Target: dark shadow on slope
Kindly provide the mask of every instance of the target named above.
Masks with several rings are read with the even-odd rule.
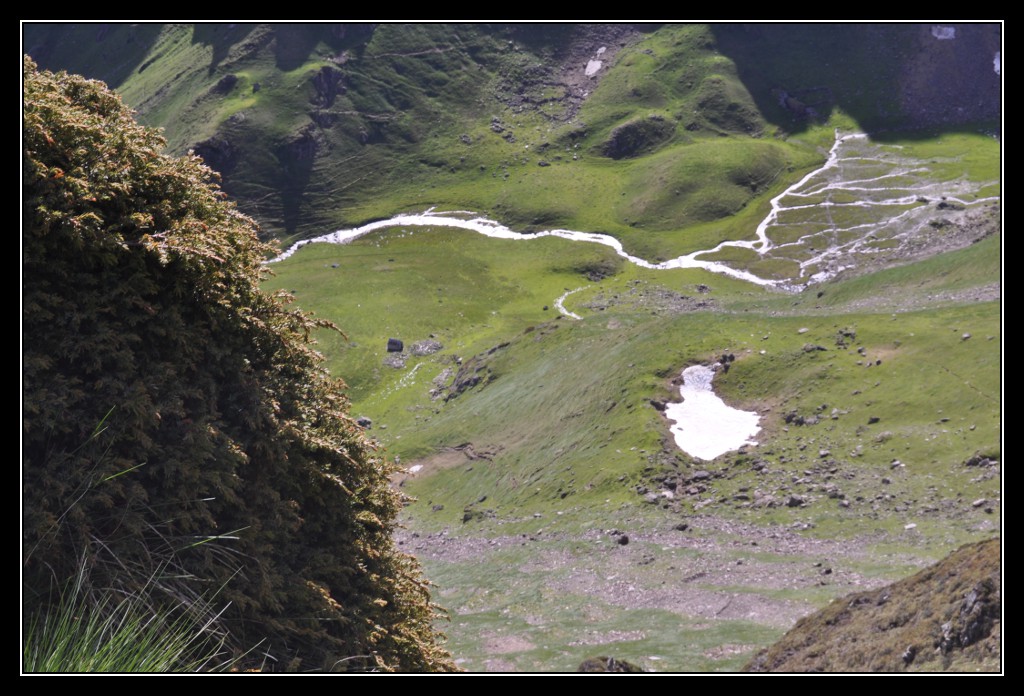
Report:
[[[40,68],[53,72],[64,70],[102,81],[112,88],[118,88],[143,62],[163,29],[164,24],[134,23],[69,24],[53,23],[22,24],[24,53],[31,55]]]
[[[284,72],[298,68],[308,60],[318,44],[324,43],[336,51],[347,48],[362,46],[370,40],[377,24],[367,23],[306,24],[272,24],[275,39],[274,48],[276,67]]]
[[[965,123],[999,119],[1001,111],[1001,76],[994,71],[993,59],[1001,44],[1001,27],[997,24],[711,24],[718,49],[735,63],[738,74],[767,120],[785,131],[800,132],[816,121],[826,121],[837,108],[850,115],[870,134],[895,128],[947,127]]]
[[[290,235],[295,233],[303,219],[302,209],[305,191],[310,181],[317,154],[324,148],[323,137],[316,125],[310,123],[277,150],[277,155],[281,168],[282,177],[279,186],[282,202],[282,220],[286,233]]]
[[[212,48],[212,55],[208,72],[212,74],[229,53],[233,46],[242,42],[258,26],[254,24],[217,24],[202,23],[193,25],[192,44],[201,43]]]

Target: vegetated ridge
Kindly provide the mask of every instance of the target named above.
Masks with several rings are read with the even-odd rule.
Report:
[[[120,92],[146,125],[163,127],[172,153],[197,152],[224,177],[225,190],[272,235],[299,239],[419,206],[444,205],[473,209],[512,225],[553,225],[623,234],[639,252],[652,231],[685,229],[733,215],[754,195],[769,189],[781,169],[806,167],[808,152],[781,145],[840,115],[851,128],[882,134],[893,129],[947,128],[999,119],[999,76],[992,71],[992,55],[999,50],[999,25],[955,24],[956,40],[937,40],[929,24],[632,25],[628,24],[142,24],[25,24],[24,49],[46,69],[65,69],[103,80]]]
[[[212,614],[195,617],[204,632],[219,636],[237,666],[276,670],[445,670],[453,667],[431,622],[437,614],[416,561],[397,550],[391,537],[402,498],[387,486],[392,466],[352,421],[341,383],[329,376],[309,341],[313,330],[332,326],[286,306],[289,297],[260,290],[266,246],[258,241],[256,224],[223,199],[212,174],[197,157],[168,158],[158,133],[137,125],[119,98],[100,83],[64,73],[39,72],[29,58],[24,59],[23,247],[23,480],[22,599],[26,625],[61,608],[69,594],[85,600],[83,612],[115,611],[120,601],[147,602],[155,614],[181,615],[215,606]]]
[[[800,672],[999,671],[1001,655],[1001,565],[999,539],[965,545],[937,564],[910,577],[879,589],[841,597],[819,612],[800,620],[782,639],[759,653],[744,669],[756,672]]]

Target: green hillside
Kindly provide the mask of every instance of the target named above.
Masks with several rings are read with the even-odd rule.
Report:
[[[998,118],[999,113],[976,105],[998,103],[999,81],[991,70],[991,50],[998,50],[998,33],[982,26],[961,28],[962,41],[937,44],[920,25],[783,25],[756,27],[685,25],[319,24],[301,25],[24,24],[24,49],[46,69],[66,69],[104,80],[120,92],[145,124],[164,128],[173,154],[193,148],[224,176],[226,190],[273,235],[289,238],[322,233],[324,229],[433,205],[469,208],[518,225],[601,229],[622,236],[634,249],[658,251],[667,243],[647,231],[678,231],[733,215],[789,172],[811,167],[822,156],[814,148],[829,145],[829,135],[814,128],[820,123],[882,131],[919,122],[948,127]],[[916,82],[907,86],[925,55],[936,65],[951,64],[940,100]],[[813,112],[780,102],[780,89],[816,107]],[[920,116],[916,99],[941,104]],[[583,68],[597,57],[602,69],[588,77]]]
[[[733,671],[830,600],[907,577],[964,544],[997,536],[1001,528],[1002,367],[1001,76],[992,69],[1001,26],[956,24],[955,39],[929,25],[368,25],[25,25],[23,46],[43,67],[71,69],[110,82],[146,123],[164,128],[171,153],[194,149],[223,174],[224,188],[272,236],[288,243],[404,213],[470,211],[524,233],[556,228],[613,235],[628,253],[655,264],[699,251],[698,261],[729,267],[652,269],[633,264],[605,246],[559,238],[495,239],[454,227],[394,225],[342,245],[312,244],[272,265],[264,289],[294,294],[297,306],[343,329],[315,333],[331,374],[346,381],[353,414],[399,467],[391,482],[408,497],[397,542],[420,560],[451,620],[438,624],[459,667],[473,671],[573,671],[584,659],[607,654],[656,671]],[[757,444],[703,462],[676,447],[662,409],[677,398],[682,368],[717,363],[714,391],[732,406],[761,415]],[[992,670],[998,659],[987,655],[954,668]],[[402,352],[386,352],[390,337],[405,342]],[[726,274],[752,272],[762,285]],[[753,246],[760,224],[767,243]]]

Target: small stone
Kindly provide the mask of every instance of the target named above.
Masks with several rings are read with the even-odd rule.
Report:
[[[622,534],[624,535],[619,536],[617,540],[617,544],[624,546],[629,544],[629,539],[628,535]]]
[[[912,645],[906,648],[902,655],[902,660],[904,663],[909,665],[914,659],[916,655],[916,648]]]
[[[986,498],[981,498],[972,502],[972,507],[977,508],[978,508],[984,505],[988,502]]]

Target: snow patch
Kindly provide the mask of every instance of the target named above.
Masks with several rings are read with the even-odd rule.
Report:
[[[602,61],[598,60],[589,60],[586,66],[585,71],[585,75],[589,77],[594,75],[601,69],[602,65]]]
[[[758,424],[760,417],[757,413],[743,411],[727,406],[712,390],[711,383],[715,373],[712,369],[702,365],[687,367],[682,373],[684,382],[680,389],[682,402],[668,404],[665,410],[667,418],[675,423],[670,428],[678,447],[692,456],[705,460],[712,460],[727,452],[735,450],[745,445],[757,445],[752,439],[761,429]]]
[[[931,33],[936,39],[943,40],[951,40],[955,39],[956,31],[955,27],[938,25],[933,25],[931,28]]]
[[[1001,75],[1001,52],[997,51],[994,55],[993,63],[994,65],[994,71],[997,75]]]

